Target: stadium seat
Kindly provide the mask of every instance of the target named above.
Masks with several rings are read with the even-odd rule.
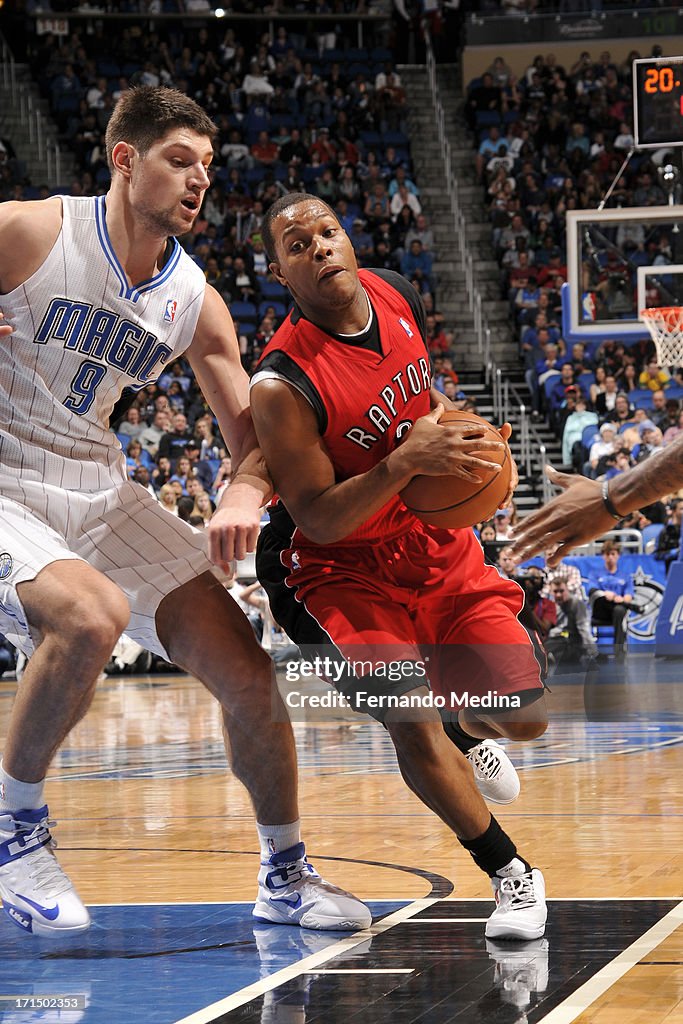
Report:
[[[266,315],[269,307],[273,309],[276,317],[281,318],[285,317],[287,310],[287,306],[282,301],[268,300],[264,300],[259,304],[258,311],[260,318]]]
[[[581,443],[588,453],[592,444],[599,439],[599,431],[595,425],[586,426],[582,432]]]
[[[229,304],[229,308],[232,316],[240,321],[245,320],[255,320],[258,314],[257,308],[254,303],[237,300]]]
[[[628,394],[629,400],[638,408],[652,408],[652,396],[653,392],[648,388],[643,389],[635,389]]]
[[[275,280],[265,279],[260,284],[261,295],[263,299],[267,299],[279,301],[286,301],[288,294],[287,289]]]

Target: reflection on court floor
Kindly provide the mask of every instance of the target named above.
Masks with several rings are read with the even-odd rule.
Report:
[[[599,973],[651,929],[665,934],[678,901],[551,901],[547,937],[524,944],[485,941],[482,924],[492,907],[490,901],[433,901],[421,910],[400,902],[373,903],[377,931],[351,937],[255,923],[246,904],[94,907],[92,932],[71,941],[30,943],[9,924],[0,924],[0,1021],[4,1024],[160,1024],[250,1021],[259,1024],[335,1024],[352,1020],[369,1024],[408,1022],[476,1024],[533,1024],[574,995],[574,1006],[581,1006],[581,986],[601,981]]]

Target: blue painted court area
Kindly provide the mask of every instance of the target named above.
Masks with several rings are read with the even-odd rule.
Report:
[[[293,928],[258,924],[251,917],[252,903],[237,904],[126,906],[96,906],[91,909],[94,924],[84,936],[54,941],[26,937],[5,918],[0,921],[0,1023],[10,1024],[170,1024],[339,941],[345,933],[321,933]],[[370,904],[375,916],[386,914],[405,904],[403,902]],[[76,997],[80,997],[77,1008],[64,1008]],[[45,1000],[62,1004],[44,1008]]]

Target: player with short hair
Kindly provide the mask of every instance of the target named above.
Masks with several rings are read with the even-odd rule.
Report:
[[[295,308],[268,345],[252,380],[252,415],[280,500],[258,542],[257,572],[270,598],[272,613],[295,642],[329,656],[342,677],[336,684],[353,707],[383,721],[392,739],[405,782],[453,831],[492,880],[498,905],[487,925],[487,936],[531,939],[543,934],[546,915],[542,874],[519,856],[513,843],[490,813],[476,787],[471,764],[458,748],[487,752],[497,768],[485,780],[495,793],[496,772],[506,774],[504,759],[480,741],[503,735],[521,740],[541,735],[547,723],[542,683],[529,638],[516,618],[524,602],[521,588],[484,564],[482,550],[472,530],[451,531],[425,526],[408,511],[397,494],[417,474],[452,474],[477,483],[496,470],[475,452],[500,449],[500,442],[468,439],[464,424],[439,425],[443,396],[432,390],[422,303],[407,281],[391,271],[359,271],[351,242],[332,209],[320,199],[300,192],[279,198],[268,210],[261,228],[273,275],[293,294]],[[425,665],[435,694],[450,699],[452,693],[496,691],[519,700],[516,710],[447,712],[450,743],[438,712],[431,704]],[[354,674],[352,662],[360,660],[365,668]],[[400,664],[400,671],[386,674],[387,665]],[[515,791],[503,793],[501,803],[515,798]]]
[[[271,662],[258,646],[248,622],[211,570],[211,562],[224,570],[256,545],[261,507],[271,491],[248,411],[248,385],[227,307],[174,238],[191,230],[209,182],[215,126],[197,104],[177,91],[142,86],[123,93],[108,124],[106,138],[112,181],[108,195],[94,198],[59,197],[0,206],[0,345],[3,367],[0,406],[0,628],[30,659],[13,705],[0,773],[0,893],[4,910],[24,932],[48,935],[83,931],[90,923],[88,912],[54,857],[43,784],[51,759],[91,703],[97,678],[121,633],[197,676],[219,701],[233,772],[248,789],[257,817],[262,856],[256,917],[315,928],[353,929],[369,925],[370,911],[352,896],[326,884],[306,861],[298,820],[295,747],[290,722],[272,686]],[[184,353],[228,443],[236,471],[208,530],[208,559],[203,534],[168,514],[143,487],[127,479],[125,458],[109,426],[110,415],[124,388],[142,390],[173,359]]]

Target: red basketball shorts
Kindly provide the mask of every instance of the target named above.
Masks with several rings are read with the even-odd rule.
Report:
[[[376,667],[386,662],[406,661],[421,665],[434,692],[452,701],[452,694],[509,695],[543,688],[540,669],[530,637],[518,619],[525,598],[521,586],[500,576],[496,569],[484,563],[482,548],[471,530],[447,531],[419,525],[409,533],[378,543],[356,546],[304,546],[293,549],[264,528],[257,563],[258,573],[270,597],[274,616],[300,647],[323,632],[351,663],[364,659]],[[424,685],[426,679],[417,677],[415,686]]]

